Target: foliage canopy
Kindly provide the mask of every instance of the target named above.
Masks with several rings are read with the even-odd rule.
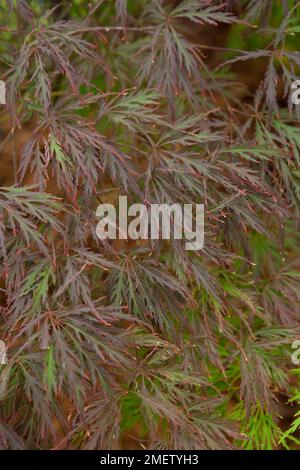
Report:
[[[1,125],[9,129],[1,144],[2,156],[9,145],[10,176],[0,175],[0,252],[1,300],[0,333],[7,346],[8,363],[0,367],[0,448],[58,448],[109,449],[126,447],[160,449],[269,449],[298,444],[299,411],[286,427],[282,425],[282,402],[299,401],[299,370],[291,362],[292,342],[299,337],[299,298],[300,135],[298,111],[290,102],[291,83],[299,77],[300,9],[293,0],[173,0],[38,1],[0,0],[1,74],[7,85],[7,107],[1,108]],[[131,203],[205,203],[205,246],[201,252],[186,252],[182,240],[99,241],[96,236],[96,209],[100,202],[116,202],[119,195],[127,195]],[[12,147],[25,129],[27,137],[18,155]]]

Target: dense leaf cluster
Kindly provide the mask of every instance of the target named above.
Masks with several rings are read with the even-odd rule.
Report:
[[[281,426],[282,402],[300,396],[296,392],[299,378],[291,361],[292,343],[299,335],[300,268],[299,247],[300,183],[300,133],[297,110],[290,101],[291,83],[300,76],[300,9],[294,1],[244,0],[137,0],[53,2],[0,0],[1,72],[7,86],[7,107],[1,108],[1,123],[10,129],[1,141],[1,153],[26,129],[28,137],[19,154],[10,150],[14,183],[8,185],[1,177],[0,200],[0,333],[7,346],[7,364],[0,366],[0,448],[57,448],[110,449],[125,446],[162,449],[187,449],[276,448],[280,442],[287,446],[296,440],[300,413],[288,431]],[[96,207],[103,202],[117,203],[119,195],[127,195],[130,203],[205,203],[205,244],[202,251],[185,251],[184,240],[98,240],[96,236]]]

